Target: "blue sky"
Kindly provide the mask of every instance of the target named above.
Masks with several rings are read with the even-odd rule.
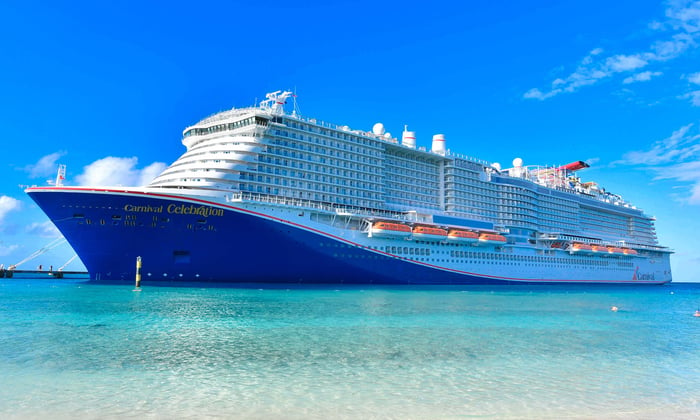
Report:
[[[378,121],[397,136],[405,124],[417,133],[417,145],[428,146],[433,133],[445,133],[448,149],[507,166],[518,156],[528,164],[561,164],[584,159],[593,166],[580,174],[585,181],[595,181],[656,217],[659,240],[676,251],[672,258],[675,281],[700,281],[700,92],[700,1],[618,1],[440,2],[414,6],[407,2],[229,2],[45,2],[8,0],[1,3],[0,121],[3,133],[0,168],[0,263],[15,264],[56,238],[57,232],[24,192],[22,186],[41,185],[54,178],[58,163],[67,164],[67,185],[143,185],[185,150],[179,141],[184,127],[220,110],[250,105],[276,89],[296,89],[301,114],[367,131]],[[39,264],[61,266],[74,254],[65,244],[20,267],[30,269]],[[65,269],[83,268],[78,260]]]

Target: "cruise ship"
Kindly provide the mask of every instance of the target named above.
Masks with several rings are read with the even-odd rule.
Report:
[[[181,139],[186,151],[146,187],[82,187],[62,185],[60,176],[55,186],[31,187],[26,190],[70,243],[95,281],[135,281],[139,256],[144,283],[160,281],[273,283],[392,284],[663,284],[671,281],[670,249],[658,244],[653,217],[593,182],[583,182],[578,174],[589,165],[581,161],[559,166],[526,165],[517,157],[510,168],[448,151],[444,134],[434,134],[430,148],[417,146],[416,134],[405,127],[400,139],[391,136],[380,122],[364,131],[300,115],[292,92],[276,91],[254,106],[221,111],[186,128]]]

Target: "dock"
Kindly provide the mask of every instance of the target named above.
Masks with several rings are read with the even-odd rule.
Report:
[[[34,279],[60,279],[64,278],[79,279],[89,279],[89,273],[86,271],[59,271],[37,270],[14,270],[2,269],[0,272],[0,278],[11,278]]]

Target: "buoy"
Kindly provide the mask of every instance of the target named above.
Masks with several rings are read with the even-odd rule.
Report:
[[[694,317],[700,317],[700,310],[696,310],[694,314]]]
[[[616,306],[612,306],[611,309],[611,311],[616,312],[620,309]]]
[[[140,287],[141,280],[141,276],[140,272],[142,265],[142,261],[140,256],[138,256],[136,260],[136,266],[135,283],[135,287],[137,287],[133,290],[136,292],[140,292],[141,291]]]

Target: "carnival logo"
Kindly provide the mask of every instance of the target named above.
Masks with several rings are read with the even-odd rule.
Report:
[[[139,206],[128,204],[124,205],[124,211],[128,212],[151,213],[163,213],[163,206],[152,206],[148,205],[144,206]]]
[[[655,277],[654,273],[639,273],[639,266],[637,266],[633,275],[632,280],[635,281],[639,280],[640,281],[654,281]]]

